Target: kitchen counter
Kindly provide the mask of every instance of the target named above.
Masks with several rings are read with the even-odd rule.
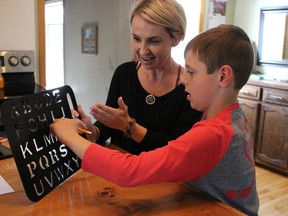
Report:
[[[281,81],[269,79],[261,79],[261,75],[259,78],[257,75],[251,75],[250,79],[248,80],[247,84],[259,86],[264,87],[274,88],[282,90],[288,90],[288,81]]]

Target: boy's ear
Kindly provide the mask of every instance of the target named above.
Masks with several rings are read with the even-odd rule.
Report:
[[[227,87],[234,84],[234,72],[230,65],[225,65],[220,68],[220,75],[219,86],[223,87]]]

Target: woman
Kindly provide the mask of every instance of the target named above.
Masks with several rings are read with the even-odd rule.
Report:
[[[95,141],[102,144],[111,138],[110,142],[133,154],[139,154],[143,151],[149,151],[162,146],[166,145],[169,140],[175,139],[190,129],[201,118],[202,114],[195,110],[191,109],[186,99],[187,94],[184,91],[184,87],[180,82],[180,75],[184,69],[171,58],[171,49],[179,44],[185,35],[186,23],[186,18],[183,8],[174,0],[140,0],[133,3],[131,10],[130,18],[131,32],[131,43],[134,54],[137,61],[128,62],[121,65],[117,68],[111,82],[106,105],[100,104],[96,104],[91,107],[91,114],[97,121],[93,125],[89,116],[83,112],[81,106],[78,107],[78,113],[73,114],[81,117],[83,127],[93,132],[86,137],[91,141]]]

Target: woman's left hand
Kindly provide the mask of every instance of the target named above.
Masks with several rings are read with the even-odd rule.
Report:
[[[120,98],[119,96],[118,101],[119,108],[116,109],[105,105],[101,104],[98,103],[90,107],[91,112],[90,113],[94,118],[102,123],[106,126],[111,128],[120,130],[124,132],[126,132],[130,119],[128,112],[128,108],[121,97]]]

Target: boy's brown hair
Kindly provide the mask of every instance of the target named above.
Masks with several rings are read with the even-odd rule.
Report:
[[[201,33],[192,39],[187,45],[184,52],[184,57],[189,50],[198,55],[200,61],[206,65],[208,74],[212,73],[224,65],[229,65],[233,69],[235,77],[234,84],[234,89],[241,89],[245,85],[248,80],[253,68],[254,64],[254,52],[252,44],[249,38],[243,29],[237,26],[225,24],[210,29],[206,31]]]

